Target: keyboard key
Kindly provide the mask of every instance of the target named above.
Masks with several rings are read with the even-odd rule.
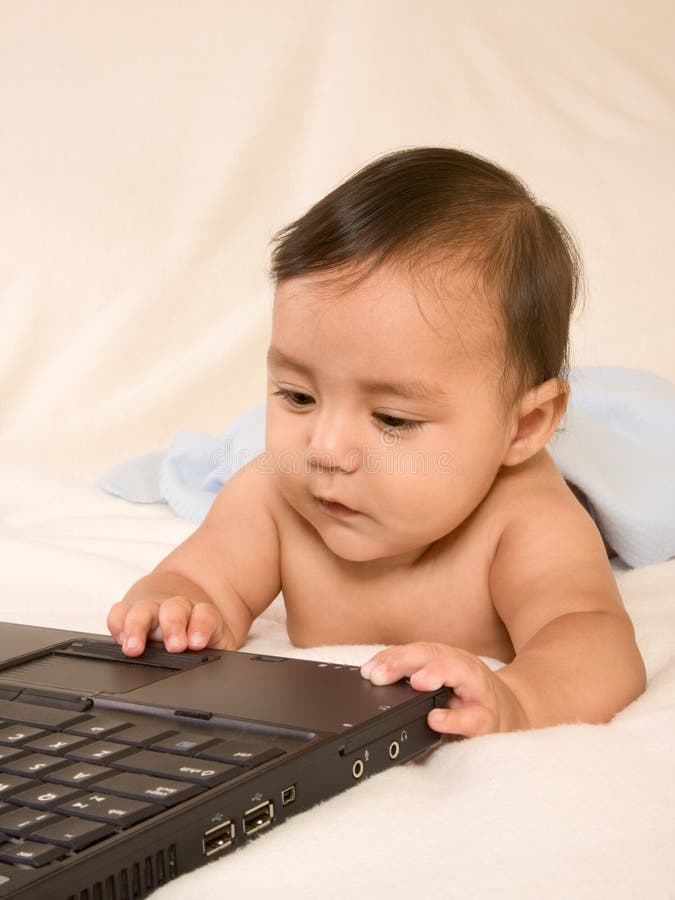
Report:
[[[115,829],[110,825],[85,819],[70,817],[37,829],[31,832],[31,838],[36,841],[41,841],[62,846],[72,850],[81,850],[94,843],[115,833]]]
[[[35,753],[33,754],[22,754],[21,758],[4,761],[0,765],[3,771],[8,772],[22,776],[42,778],[48,773],[64,765],[64,760],[58,757],[44,755],[44,754]]]
[[[20,692],[20,690],[16,688],[12,688],[6,685],[2,685],[0,688],[0,698],[4,699],[11,700],[18,696]]]
[[[3,811],[0,815],[0,832],[15,837],[23,837],[27,836],[40,825],[58,821],[61,818],[47,811],[36,810],[25,808],[15,808],[8,811]]]
[[[0,746],[0,770],[2,770],[5,763],[14,759],[22,758],[26,753],[19,747],[14,747]]]
[[[173,736],[150,745],[150,749],[157,751],[167,752],[180,754],[195,755],[199,751],[217,742],[216,738],[184,732],[179,732]]]
[[[36,739],[32,739],[25,745],[25,749],[29,749],[43,753],[52,754],[63,756],[67,751],[88,743],[87,739],[83,737],[63,732],[52,732]]]
[[[111,741],[146,747],[151,744],[174,735],[177,733],[175,729],[170,729],[154,720],[147,721],[149,722],[129,726],[123,730],[114,733],[109,736]]]
[[[16,865],[25,864],[37,867],[44,865],[56,859],[62,858],[65,854],[63,849],[50,845],[27,841],[17,844],[6,844],[0,848],[0,860]]]
[[[64,785],[39,783],[25,790],[13,794],[8,798],[10,802],[20,806],[24,806],[39,809],[52,809],[58,804],[79,796],[83,791]],[[31,782],[22,779],[27,785]]]
[[[67,752],[66,756],[70,759],[74,759],[79,761],[95,763],[117,759],[133,752],[135,748],[125,745],[116,744],[108,741],[97,741]]]
[[[90,716],[88,721],[76,724],[66,729],[69,733],[80,735],[86,737],[92,737],[96,738],[105,737],[123,728],[129,727],[130,723],[124,720],[111,717],[101,716]]]
[[[81,713],[73,713],[73,711],[17,701],[0,700],[0,719],[5,720],[9,723],[18,723],[36,726],[42,726],[48,730],[62,730],[71,725],[87,720],[91,716]]]
[[[9,798],[24,787],[30,786],[33,782],[33,780],[11,774],[0,774],[0,798],[5,799]]]
[[[262,747],[258,744],[240,740],[222,741],[196,754],[198,758],[221,761],[248,768],[252,768],[278,756],[283,755],[285,751],[275,747]]]
[[[20,745],[32,739],[38,738],[46,733],[43,729],[35,728],[31,726],[11,725],[12,726],[0,728],[0,744],[9,746]]]
[[[57,807],[55,811],[61,814],[69,816],[77,816],[107,823],[125,828],[130,826],[161,811],[162,807],[137,800],[95,792],[64,803]]]
[[[203,761],[172,754],[145,750],[111,763],[114,768],[121,768],[125,770],[144,773],[214,786],[240,774],[241,770],[235,766],[209,761]]]
[[[89,786],[89,782],[97,780],[112,771],[108,768],[86,763],[78,763],[58,770],[44,776],[44,780],[51,782],[77,787],[82,784]]]
[[[170,807],[201,792],[206,789],[206,785],[200,786],[193,783],[173,781],[167,778],[157,778],[142,774],[126,772],[109,777],[93,786],[104,792],[158,804],[164,807]]]

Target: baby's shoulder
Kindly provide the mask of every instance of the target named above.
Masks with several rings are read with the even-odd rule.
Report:
[[[498,555],[502,563],[506,556],[513,559],[513,565],[523,571],[532,564],[529,552],[535,537],[546,542],[551,548],[555,547],[561,532],[566,532],[568,539],[581,544],[587,539],[589,530],[597,533],[596,525],[570,488],[549,453],[544,449],[525,463],[518,466],[502,468],[479,506],[452,532],[437,542],[433,556],[435,561],[443,560],[444,564],[453,570],[470,568],[475,572],[489,572]]]
[[[501,470],[484,504],[483,515],[492,521],[497,537],[494,550],[499,551],[502,562],[510,555],[514,558],[514,564],[527,569],[535,552],[552,564],[554,557],[567,559],[570,563],[591,556],[594,561],[600,556],[606,563],[607,555],[602,536],[582,501],[565,479],[548,452],[543,449],[521,466],[505,467]]]
[[[499,526],[500,534],[490,568],[489,582],[492,602],[508,629],[516,648],[536,626],[563,612],[600,610],[616,612],[621,606],[621,600],[600,532],[588,512],[572,491],[545,449],[519,471],[507,472],[495,484],[493,493],[494,511],[500,518]]]

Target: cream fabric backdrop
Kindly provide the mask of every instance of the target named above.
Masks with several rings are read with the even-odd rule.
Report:
[[[264,359],[272,295],[266,273],[271,235],[367,161],[391,149],[420,144],[456,145],[482,154],[518,172],[569,224],[585,253],[587,304],[574,325],[573,362],[638,367],[675,380],[671,215],[674,197],[675,21],[671,2],[555,0],[299,0],[230,2],[210,0],[0,0],[0,620],[102,632],[110,604],[194,529],[165,506],[132,505],[95,489],[94,478],[125,457],[163,448],[178,429],[220,432],[233,417],[264,398]],[[673,747],[675,732],[675,561],[617,574],[648,668],[649,690],[607,726],[576,725],[486,737],[437,749],[425,762],[396,768],[305,812],[252,844],[162,888],[161,898],[215,900],[256,890],[283,900],[294,898],[530,898],[534,900],[672,900],[675,881]],[[255,624],[246,649],[360,663],[378,648],[292,648],[279,599]]]
[[[267,276],[270,236],[363,164],[388,150],[419,144],[454,145],[483,154],[520,174],[542,201],[557,209],[582,245],[587,271],[586,307],[574,325],[574,363],[632,365],[675,379],[671,216],[675,203],[673,6],[668,2],[564,2],[473,0],[300,0],[231,2],[210,0],[117,0],[113,3],[74,0],[0,2],[0,459],[92,478],[127,456],[163,448],[176,430],[194,429],[217,433],[238,413],[264,398],[264,360],[272,295]]]

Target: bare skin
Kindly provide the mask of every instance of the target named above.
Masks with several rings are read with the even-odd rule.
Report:
[[[463,279],[455,278],[449,308],[439,312],[430,286],[389,265],[381,267],[355,288],[336,280],[307,275],[282,284],[276,293],[269,361],[266,451],[224,485],[204,523],[110,610],[107,626],[129,655],[141,654],[147,637],[164,641],[169,650],[241,647],[254,619],[284,590],[289,638],[297,645],[380,643],[391,645],[362,666],[362,675],[381,685],[408,675],[414,688],[427,691],[444,684],[454,689],[449,706],[430,714],[429,725],[437,731],[468,736],[576,721],[605,722],[645,690],[645,670],[597,528],[544,449],[565,408],[557,378],[532,387],[513,410],[506,409],[498,388],[495,319],[483,301],[467,305]],[[494,674],[477,656],[499,658],[508,664]]]

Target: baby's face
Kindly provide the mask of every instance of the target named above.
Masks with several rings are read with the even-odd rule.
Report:
[[[275,297],[271,344],[268,356],[267,447],[281,491],[287,502],[315,528],[327,547],[341,559],[353,561],[388,559],[390,563],[412,564],[430,544],[454,530],[482,501],[496,476],[510,439],[498,390],[499,373],[494,347],[497,328],[483,301],[456,293],[442,310],[429,280],[411,280],[402,269],[386,264],[344,294],[337,293],[343,283],[325,281],[326,274],[302,276],[280,284]],[[329,500],[350,508],[350,512],[324,501]],[[428,320],[421,315],[415,296]]]

